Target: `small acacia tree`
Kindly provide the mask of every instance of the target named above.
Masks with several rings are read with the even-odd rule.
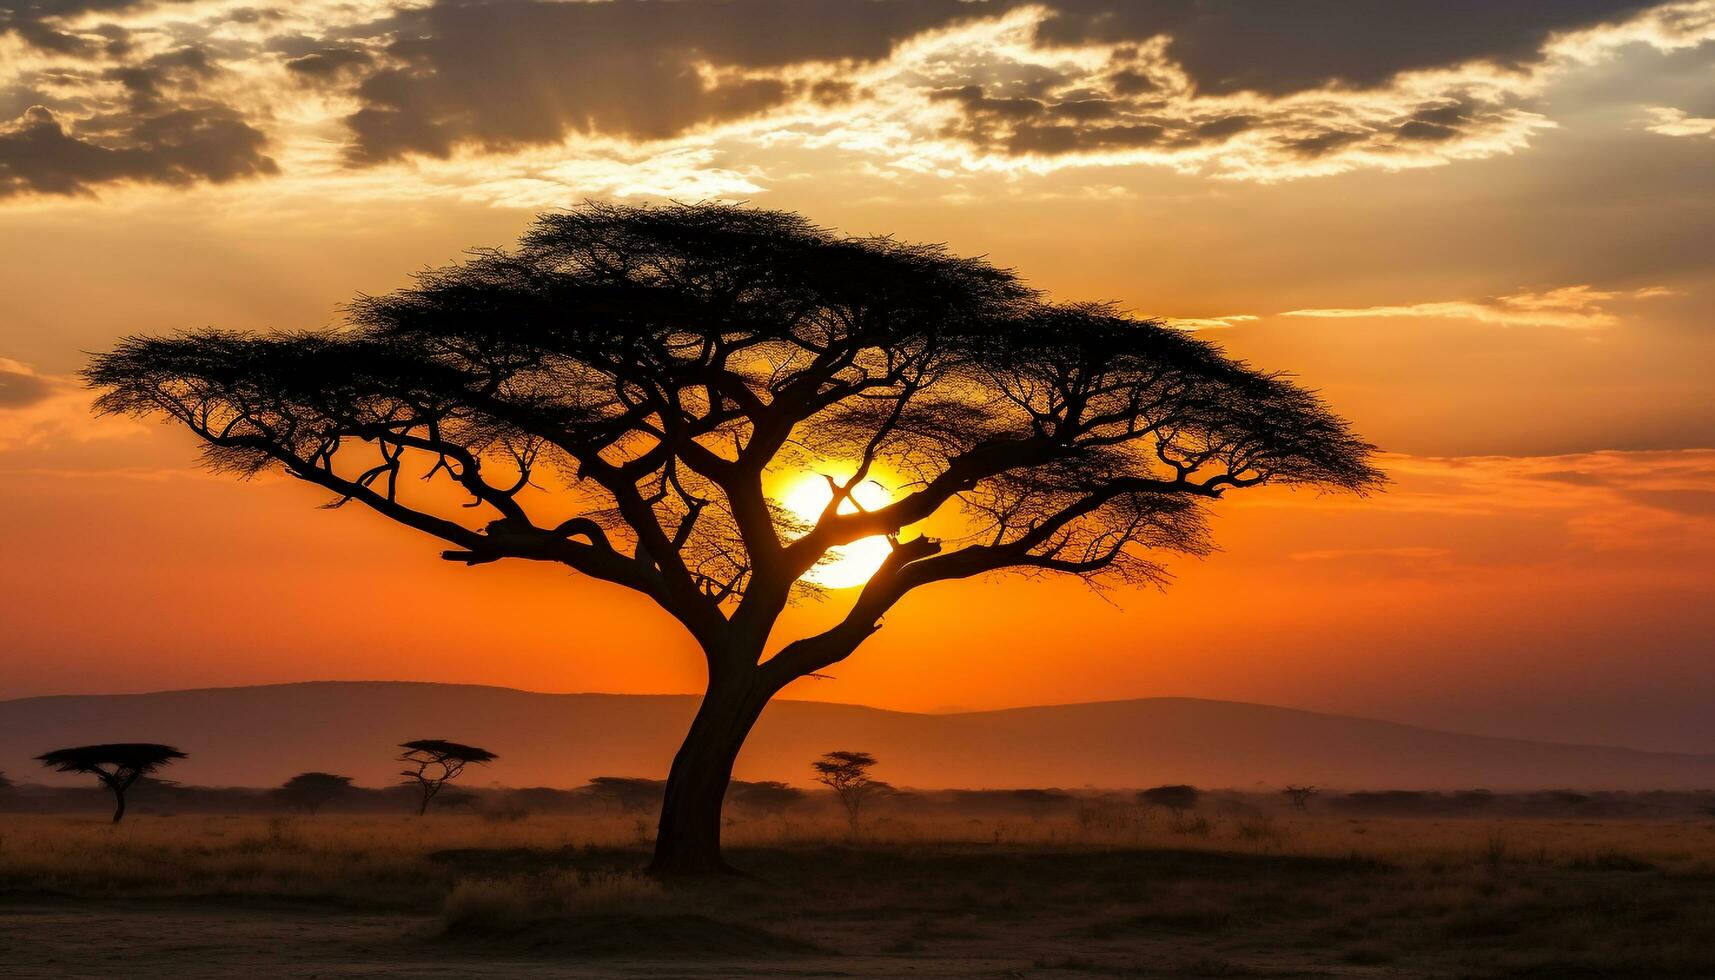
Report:
[[[660,806],[664,795],[664,784],[661,780],[638,777],[598,776],[589,780],[589,790],[592,794],[610,801],[623,813],[640,814],[654,810]]]
[[[351,791],[353,777],[316,771],[301,773],[292,777],[274,791],[274,795],[284,806],[312,814],[316,813],[321,807]]]
[[[745,782],[734,781],[729,793],[729,802],[765,816],[781,816],[788,809],[802,801],[807,795],[805,791],[781,781],[767,781]]]
[[[817,781],[830,787],[846,812],[851,832],[854,836],[859,832],[861,810],[865,801],[876,792],[888,788],[887,784],[873,779],[870,772],[877,760],[867,752],[833,751],[812,763]]]
[[[1282,792],[1289,800],[1294,808],[1300,810],[1305,810],[1310,799],[1318,794],[1318,789],[1312,785],[1288,785]]]
[[[409,765],[400,775],[418,786],[420,793],[419,815],[424,815],[432,801],[445,785],[458,777],[469,764],[485,764],[497,758],[497,754],[482,748],[440,739],[423,739],[400,744],[401,748],[407,750],[398,758]]]
[[[123,819],[126,811],[125,793],[138,780],[188,755],[170,746],[153,743],[110,743],[53,750],[35,758],[45,766],[64,773],[82,773],[96,776],[115,796],[115,810],[111,821],[117,823]]]
[[[260,336],[211,331],[126,340],[85,370],[103,412],[166,416],[200,437],[212,468],[245,476],[276,468],[447,543],[443,558],[475,566],[510,558],[554,563],[648,596],[686,629],[707,661],[707,693],[669,772],[652,867],[661,874],[721,871],[721,807],[735,759],[748,733],[776,691],[851,656],[907,594],[935,583],[1009,570],[1143,584],[1164,582],[1163,555],[1206,552],[1206,508],[1229,491],[1269,484],[1362,492],[1380,480],[1367,446],[1309,390],[1226,358],[1210,342],[1103,305],[1049,303],[1008,271],[931,246],[837,235],[792,214],[717,205],[626,207],[593,204],[540,217],[516,250],[482,252],[463,265],[423,274],[412,288],[355,301],[345,329]],[[885,540],[890,553],[831,626],[809,636],[774,637],[776,620],[830,553],[863,540]],[[785,477],[830,469],[828,506],[808,522],[787,515],[774,496]],[[883,480],[893,496],[884,506],[856,507],[855,490]],[[413,476],[441,481],[469,499],[462,508]]]
[[[1165,808],[1177,815],[1196,808],[1202,793],[1193,786],[1182,784],[1173,784],[1155,787],[1141,791],[1138,795],[1139,801],[1145,804]]]

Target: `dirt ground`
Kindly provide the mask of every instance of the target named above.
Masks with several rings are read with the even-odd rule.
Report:
[[[614,923],[637,942],[633,952],[582,954],[566,944],[587,934],[587,927],[562,936],[550,928],[484,942],[463,942],[443,936],[438,915],[354,912],[300,904],[235,903],[213,899],[10,900],[0,901],[0,975],[19,980],[134,977],[138,980],[224,978],[565,978],[914,977],[1073,978],[1122,975],[1155,976],[1399,977],[1419,975],[1392,968],[1317,964],[1304,955],[1252,953],[1243,964],[1214,956],[1212,944],[1172,938],[1150,942],[1089,942],[1090,953],[1080,954],[1081,943],[1046,943],[1061,953],[1044,958],[1040,936],[972,929],[936,935],[918,923],[905,926],[925,936],[911,942],[886,941],[893,951],[751,950],[737,948],[684,949],[724,926],[712,920],[673,922],[663,928],[638,930],[634,923]],[[1089,958],[1097,946],[1107,959]]]

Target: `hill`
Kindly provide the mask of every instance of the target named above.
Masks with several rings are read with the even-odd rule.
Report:
[[[1715,786],[1715,755],[1674,754],[1455,734],[1386,722],[1253,704],[1182,698],[1150,698],[948,714],[921,714],[823,702],[779,701],[769,707],[739,761],[737,777],[808,782],[808,761],[830,748],[865,749],[882,760],[877,773],[897,785],[925,787],[1131,787],[1176,782],[1223,788],[1305,781],[1332,788],[1494,789],[1700,789]],[[597,775],[662,776],[695,710],[696,698],[685,695],[542,694],[495,687],[402,682],[316,682],[141,694],[37,697],[0,702],[0,769],[18,781],[65,782],[28,760],[48,748],[103,741],[142,740],[173,743],[192,755],[168,775],[202,785],[269,786],[303,770],[325,769],[354,775],[364,785],[395,782],[394,745],[408,738],[445,737],[490,747],[502,758],[467,783],[571,787]]]

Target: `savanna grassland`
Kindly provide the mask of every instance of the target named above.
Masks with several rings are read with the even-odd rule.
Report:
[[[1199,815],[1094,805],[1043,818],[874,817],[857,840],[830,817],[738,819],[728,827],[729,858],[749,876],[705,884],[665,885],[634,873],[647,859],[648,822],[629,816],[535,815],[501,810],[482,815],[144,816],[120,825],[65,815],[0,815],[0,949],[6,977],[110,976],[689,977],[752,976],[1715,977],[1715,820],[1614,820],[1369,817],[1255,808]]]

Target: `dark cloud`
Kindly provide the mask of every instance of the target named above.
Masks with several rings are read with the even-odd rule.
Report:
[[[352,47],[324,47],[285,62],[286,69],[306,80],[325,82],[370,66],[374,60],[370,53],[360,48]]]
[[[1246,115],[1233,115],[1198,124],[1195,128],[1196,135],[1206,140],[1219,141],[1249,130],[1258,122],[1257,117]]]
[[[277,172],[276,164],[264,152],[267,138],[228,107],[211,105],[197,108],[173,108],[152,115],[86,120],[74,134],[46,107],[30,107],[17,122],[0,127],[0,197],[32,192],[46,194],[86,194],[96,185],[119,181],[180,185],[201,181],[218,182]]]
[[[33,374],[10,368],[5,360],[0,358],[0,409],[18,409],[41,402],[53,394],[53,386],[45,379]]]
[[[128,91],[132,111],[147,112],[158,107],[166,94],[182,96],[196,91],[202,82],[215,76],[219,71],[206,50],[197,46],[188,46],[152,57],[142,62],[110,69],[103,73],[103,77],[120,83]]]
[[[1311,136],[1281,139],[1280,143],[1291,152],[1305,158],[1316,158],[1345,148],[1369,138],[1369,133],[1342,130],[1329,130]]]
[[[126,32],[111,25],[103,25],[87,33],[74,33],[67,29],[67,22],[91,14],[118,14],[157,3],[175,3],[183,0],[4,0],[0,5],[0,34],[14,34],[33,47],[46,52],[83,58],[103,55],[121,56],[129,46]]]
[[[598,3],[443,2],[417,14],[402,14],[390,52],[400,64],[371,74],[356,89],[365,107],[350,118],[358,161],[381,161],[413,152],[442,157],[460,143],[495,148],[555,142],[574,132],[653,140],[673,136],[699,125],[740,118],[780,105],[801,92],[768,72],[808,61],[868,61],[885,57],[895,44],[925,30],[994,11],[997,5],[947,0],[616,0]],[[729,70],[712,79],[698,69],[705,64]]]
[[[1538,60],[1541,47],[1551,33],[1611,22],[1658,4],[1657,0],[1255,0],[1047,0],[1050,14],[1037,31],[1040,44],[1116,43],[1168,36],[1168,56],[1184,67],[1200,91],[1217,95],[1246,90],[1277,95],[1335,84],[1362,87],[1381,85],[1402,71],[1445,67],[1479,59],[1515,68]]]
[[[1587,472],[1574,470],[1558,470],[1531,474],[1525,478],[1537,481],[1566,484],[1576,486],[1610,486],[1611,480],[1607,477]]]
[[[387,26],[391,62],[355,83],[363,108],[349,118],[355,160],[372,163],[414,153],[445,157],[461,144],[495,149],[556,142],[573,132],[645,140],[672,137],[693,127],[758,114],[806,93],[772,74],[784,66],[810,62],[884,58],[896,44],[925,30],[1003,14],[1024,0],[609,0],[599,3],[443,0],[420,12],[400,12]],[[1166,36],[1168,58],[1182,67],[1202,94],[1252,90],[1269,94],[1381,85],[1402,71],[1485,60],[1513,68],[1534,62],[1551,33],[1616,20],[1651,5],[1643,0],[1270,0],[1044,0],[1048,13],[1037,32],[1038,43],[1132,45],[1130,61],[1118,59],[1092,89],[1054,94],[1058,78],[973,81],[935,91],[930,98],[960,104],[965,119],[948,132],[993,151],[1050,155],[1162,143],[1184,148],[1223,142],[1265,124],[1252,116],[1157,118],[1163,80],[1139,60],[1137,42]],[[1439,101],[1365,131],[1339,125],[1275,127],[1284,153],[1301,158],[1321,157],[1369,140],[1380,148],[1448,142],[1469,134],[1476,120],[1473,106]],[[290,68],[306,78],[333,79],[364,70],[365,51],[338,46],[299,53]]]
[[[1645,489],[1627,490],[1622,494],[1627,498],[1650,507],[1685,516],[1696,517],[1715,517],[1715,490],[1690,488],[1672,489]]]
[[[342,21],[305,34],[282,30],[263,43],[214,30],[224,24],[269,25],[288,8],[259,6],[201,11],[198,22],[155,24],[133,36],[109,19],[182,0],[0,0],[0,30],[58,57],[0,86],[0,117],[19,120],[0,130],[0,192],[80,193],[106,179],[181,183],[273,172],[257,125],[209,97],[223,60],[266,59],[302,85],[338,89],[359,103],[347,119],[349,160],[362,165],[414,155],[445,157],[464,147],[501,152],[582,134],[638,141],[669,139],[701,126],[749,118],[792,103],[841,104],[867,96],[847,80],[788,70],[806,63],[873,63],[924,32],[1039,6],[1037,45],[1106,45],[1107,62],[950,48],[943,60],[879,82],[956,111],[940,133],[997,155],[1059,156],[1153,148],[1250,173],[1324,173],[1383,155],[1397,167],[1469,154],[1469,145],[1517,145],[1533,124],[1521,94],[1475,101],[1455,79],[1438,96],[1391,93],[1382,86],[1400,72],[1483,60],[1511,68],[1534,64],[1551,33],[1622,19],[1661,0],[950,0],[438,0],[372,20],[353,6]],[[1279,101],[1220,98],[1239,91],[1303,97]],[[51,115],[18,116],[30,105],[47,105]]]
[[[943,131],[948,136],[1015,155],[1057,156],[1071,153],[1125,150],[1161,145],[1182,148],[1219,143],[1256,126],[1258,119],[1248,115],[1226,115],[1203,119],[1168,119],[1137,112],[1135,107],[1120,99],[1081,99],[1053,101],[1017,97],[999,98],[988,96],[983,87],[974,85],[931,92],[931,100],[958,104],[962,115]]]
[[[1037,154],[1050,156],[1076,152],[1142,148],[1161,143],[1167,131],[1163,126],[1145,124],[1096,127],[1082,127],[1067,125],[1033,126],[1018,127],[1006,137],[1005,146],[1013,154]]]

